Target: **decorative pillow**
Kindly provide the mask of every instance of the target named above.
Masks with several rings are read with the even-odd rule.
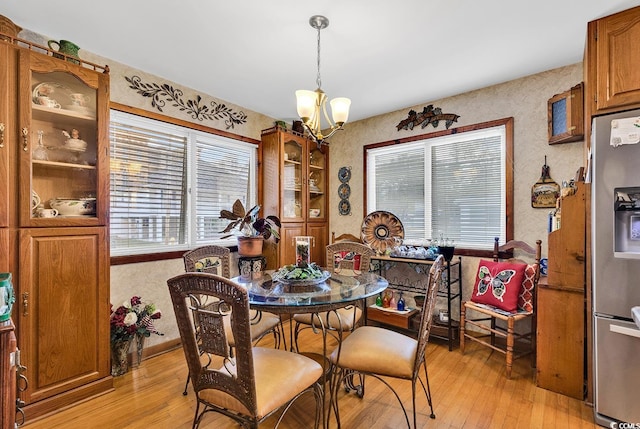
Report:
[[[506,311],[512,312],[517,310],[518,306],[518,299],[520,295],[527,265],[522,263],[500,262],[481,260],[479,264],[474,288],[471,299],[473,302],[491,305]]]
[[[523,282],[520,294],[518,298],[518,309],[528,312],[533,312],[533,298],[534,280],[537,269],[537,264],[528,264],[525,269]]]
[[[343,251],[334,253],[334,267],[338,268],[339,267],[343,268],[347,268],[355,270],[359,270],[360,266],[360,261],[361,255],[346,251]],[[343,263],[343,261],[353,261],[348,263]]]

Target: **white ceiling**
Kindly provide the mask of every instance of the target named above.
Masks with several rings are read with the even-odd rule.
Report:
[[[71,40],[84,49],[277,119],[290,120],[296,116],[295,89],[316,89],[316,32],[307,22],[312,15],[325,15],[330,21],[329,27],[321,32],[321,64],[322,88],[330,98],[341,96],[352,98],[350,121],[361,119],[450,96],[581,61],[583,57],[587,22],[640,4],[640,0],[397,0],[317,0],[312,2],[297,0],[251,0],[231,1],[209,0],[113,0],[105,1],[68,0],[1,0],[0,12],[18,25],[51,38]]]

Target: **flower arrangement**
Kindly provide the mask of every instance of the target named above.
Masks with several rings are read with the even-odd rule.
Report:
[[[153,333],[159,335],[163,335],[154,327],[154,320],[161,319],[161,311],[152,303],[145,303],[140,296],[133,296],[130,300],[126,301],[114,310],[113,305],[111,307],[110,326],[112,343],[132,340],[135,336],[148,337]]]
[[[235,235],[247,237],[262,237],[267,240],[272,236],[277,244],[280,239],[278,230],[281,226],[280,219],[276,216],[270,215],[263,218],[258,216],[260,208],[258,204],[247,212],[239,199],[234,203],[231,211],[221,209],[220,218],[229,220],[231,221],[221,233],[231,233],[220,238],[227,238]]]

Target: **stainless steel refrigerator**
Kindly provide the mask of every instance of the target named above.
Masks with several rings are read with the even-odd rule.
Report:
[[[593,118],[591,149],[592,215],[592,260],[594,368],[594,407],[596,423],[610,428],[613,421],[640,424],[640,327],[633,321],[631,308],[640,305],[640,109]]]

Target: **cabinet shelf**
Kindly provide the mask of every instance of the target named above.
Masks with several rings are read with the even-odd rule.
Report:
[[[76,123],[80,125],[85,124],[94,124],[97,117],[79,113],[71,110],[47,107],[35,104],[32,104],[33,115],[34,119],[50,122],[57,120],[63,120],[70,123]]]
[[[91,170],[95,170],[96,168],[95,166],[82,164],[69,163],[53,161],[33,160],[33,165],[39,165],[53,167],[65,168],[82,169]]]

